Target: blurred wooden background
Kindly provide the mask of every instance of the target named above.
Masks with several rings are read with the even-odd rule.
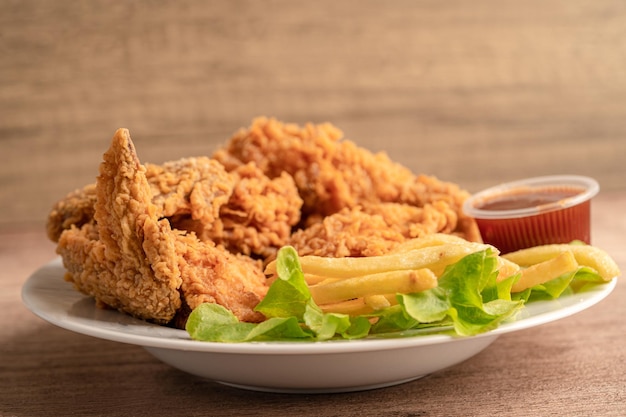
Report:
[[[185,156],[207,154],[258,115],[274,116],[286,122],[332,122],[345,132],[346,137],[374,151],[384,150],[393,158],[414,170],[457,182],[470,191],[518,177],[560,173],[576,173],[597,177],[604,191],[626,189],[626,2],[621,0],[501,1],[345,1],[329,0],[307,1],[134,1],[0,0],[0,229],[42,227],[51,204],[71,190],[93,181],[102,155],[117,127],[129,127],[142,161],[156,163]]]

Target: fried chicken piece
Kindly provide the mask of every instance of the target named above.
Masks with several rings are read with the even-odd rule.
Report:
[[[252,163],[243,165],[229,174],[218,161],[205,157],[196,157],[167,162],[161,165],[145,164],[146,176],[150,186],[157,217],[169,219],[172,228],[195,232],[201,240],[210,240],[222,245],[233,253],[253,254],[262,257],[270,256],[286,243],[294,226],[299,222],[302,202],[292,177],[286,174],[270,179]],[[57,242],[62,231],[74,225],[80,228],[85,223],[93,222],[95,198],[95,183],[71,193],[54,206],[48,217],[47,230],[49,238]]]
[[[272,178],[286,172],[292,175],[304,201],[303,210],[305,216],[316,213],[323,217],[337,212],[346,207],[353,207],[364,202],[395,201],[400,195],[395,183],[404,182],[414,176],[411,172],[398,164],[393,163],[384,153],[374,154],[359,148],[351,141],[341,141],[343,133],[329,123],[318,125],[308,124],[302,128],[293,124],[283,124],[274,119],[256,118],[249,129],[241,130],[234,135],[225,146],[214,153],[213,157],[218,160],[230,171],[241,165],[252,161],[267,175]]]
[[[47,219],[46,230],[48,238],[54,242],[57,242],[60,236],[63,231],[71,228],[72,226],[81,227],[85,224],[93,222],[94,211],[94,207],[96,200],[96,183],[85,186],[81,189],[77,189],[69,193],[55,204],[49,214]]]
[[[460,236],[469,241],[478,242],[482,242],[482,238],[475,220],[464,213],[462,209],[463,204],[470,195],[467,191],[460,188],[457,184],[441,181],[431,176],[422,175],[418,175],[402,189],[400,201],[407,204],[422,207],[428,204],[433,204],[437,202],[445,202],[452,211],[448,211],[447,216],[456,216],[456,225],[453,229],[445,232]]]
[[[435,233],[445,233],[450,234],[456,229],[458,218],[453,208],[446,202],[442,200],[437,200],[431,203],[426,203],[420,207],[404,203],[387,203],[367,204],[363,206],[363,212],[372,215],[381,215],[388,227],[398,231],[407,239],[416,238]]]
[[[320,222],[313,224],[307,228],[296,231],[291,237],[289,244],[293,246],[300,256],[312,255],[328,257],[355,257],[383,255],[405,240],[404,236],[397,230],[389,227],[382,216],[364,213],[359,206],[353,209],[347,208],[337,213],[327,216]]]
[[[220,163],[207,157],[198,157],[166,162],[162,165],[145,164],[145,174],[152,192],[152,202],[155,206],[157,217],[188,217],[208,227],[218,218],[221,206],[227,203],[237,181],[236,176],[227,172]],[[83,188],[72,192],[55,204],[48,217],[47,227],[48,237],[53,241],[57,241],[62,231],[73,225],[80,227],[84,224],[93,221],[94,207],[96,199],[95,184],[89,184]]]
[[[140,164],[126,130],[121,129],[116,132],[111,148],[104,155],[96,185],[96,202],[94,206],[94,223],[86,223],[79,230],[75,225],[61,233],[57,250],[62,257],[67,270],[66,279],[72,282],[78,290],[93,296],[100,302],[140,318],[166,324],[173,318],[181,303],[179,289],[182,283],[175,244],[176,240],[166,220],[158,221],[155,214],[157,210],[151,200],[150,188],[145,177],[145,168]]]
[[[462,203],[469,195],[454,184],[443,182],[433,177],[415,175],[407,168],[390,160],[385,153],[372,153],[343,138],[343,133],[331,124],[309,125],[302,127],[292,124],[284,124],[274,119],[256,118],[248,129],[242,129],[233,136],[226,145],[212,155],[230,171],[249,162],[254,162],[271,179],[286,172],[292,175],[303,199],[302,215],[305,224],[309,225],[329,215],[361,205],[384,202],[405,203],[419,207],[442,200],[448,203],[458,219],[454,232],[470,240],[481,240],[475,222],[461,212]]]
[[[168,217],[188,215],[194,220],[200,222],[207,228],[218,218],[221,207],[227,203],[237,182],[237,178],[233,175],[228,173],[220,163],[207,157],[194,157],[165,162],[163,165],[145,164],[147,180],[151,187],[152,201],[157,208],[159,217]]]
[[[242,321],[260,321],[264,316],[252,310],[267,292],[266,280],[260,265],[249,258],[234,255],[210,242],[201,242],[194,234],[172,230],[167,219],[159,220],[150,185],[146,176],[146,168],[140,164],[127,129],[119,129],[114,136],[111,147],[104,155],[96,185],[95,223],[86,223],[80,229],[74,225],[61,233],[57,250],[62,257],[67,270],[66,279],[74,283],[77,289],[95,297],[97,301],[137,317],[159,323],[168,323],[181,314],[182,306],[194,307],[203,302],[216,302],[231,310]],[[182,326],[184,319],[176,322]]]
[[[385,203],[369,204],[351,209],[346,208],[339,212],[326,217],[321,221],[294,233],[289,242],[301,256],[312,255],[330,257],[357,257],[383,255],[389,252],[405,240],[435,233],[448,233],[456,227],[456,215],[446,202],[439,201],[432,204],[426,204],[423,208],[397,203]]]
[[[240,166],[233,172],[239,179],[227,204],[222,207],[218,221],[222,226],[218,229],[213,229],[203,233],[203,237],[223,245],[233,253],[256,254],[262,257],[268,257],[274,255],[279,248],[287,243],[293,228],[300,220],[302,201],[292,177],[286,173],[271,179],[266,176],[252,163]]]
[[[177,251],[180,261],[183,280],[181,288],[185,303],[192,310],[204,302],[217,303],[229,309],[239,320],[249,322],[260,322],[265,318],[261,313],[254,311],[254,307],[260,302],[267,292],[268,287],[266,278],[262,269],[262,263],[244,255],[231,253],[215,245],[211,242],[202,242],[193,234],[179,234],[177,236]]]

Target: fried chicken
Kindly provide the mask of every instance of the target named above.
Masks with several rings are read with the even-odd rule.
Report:
[[[330,257],[352,257],[373,256],[385,254],[398,244],[405,240],[404,236],[397,230],[389,227],[382,216],[369,214],[362,211],[360,207],[352,209],[345,209],[337,213],[327,216],[320,222],[315,223],[307,228],[296,231],[290,239],[289,244],[294,247],[300,256],[311,255]]]
[[[146,176],[146,168],[140,163],[127,129],[119,129],[114,136],[110,149],[105,153],[95,188],[94,221],[83,224],[80,228],[74,225],[61,233],[57,249],[67,270],[66,279],[74,283],[77,289],[95,298],[98,302],[140,318],[160,323],[168,323],[181,314],[181,307],[186,306],[192,309],[202,302],[216,302],[231,310],[242,321],[260,321],[264,317],[253,309],[267,292],[266,280],[259,263],[247,257],[234,255],[210,242],[202,242],[194,234],[172,230],[168,219],[159,219],[151,186]]]
[[[150,186],[155,213],[158,218],[168,218],[172,228],[195,232],[201,240],[219,243],[232,252],[258,256],[262,258],[273,255],[288,239],[294,226],[299,222],[302,200],[291,176],[286,174],[270,179],[251,163],[242,166],[230,173],[217,161],[206,157],[196,157],[167,162],[161,165],[145,164],[145,175]],[[48,237],[53,241],[58,241],[61,232],[73,225],[79,227],[94,220],[94,207],[96,199],[95,183],[72,192],[55,204],[48,217],[47,228]]]
[[[77,189],[69,193],[55,204],[49,214],[47,219],[46,230],[48,238],[54,242],[58,242],[62,232],[74,226],[80,228],[85,224],[93,222],[94,210],[96,199],[96,183],[87,185],[81,189]]]
[[[432,204],[425,204],[423,208],[397,203],[386,203],[368,204],[350,209],[346,208],[337,213],[327,216],[321,221],[294,233],[289,242],[301,256],[312,255],[330,257],[356,257],[384,255],[406,240],[436,233],[449,233],[456,225],[456,214],[444,201],[438,201]]]
[[[241,130],[210,157],[185,158],[160,164],[141,164],[127,130],[117,131],[101,165],[97,182],[69,194],[54,206],[48,217],[47,232],[51,240],[59,242],[57,249],[67,270],[66,278],[79,290],[94,297],[97,302],[146,320],[183,327],[189,312],[204,302],[218,303],[229,309],[242,321],[257,322],[265,318],[253,308],[264,298],[268,287],[262,267],[283,245],[292,244],[300,255],[343,257],[375,256],[390,252],[409,239],[435,233],[455,234],[471,241],[480,241],[480,235],[474,221],[463,214],[460,208],[469,194],[457,186],[427,175],[415,175],[405,167],[390,160],[385,153],[372,153],[343,138],[342,131],[329,124],[299,126],[265,118],[254,119],[250,128]]]
[[[186,158],[175,161],[167,162],[161,165],[151,164],[145,164],[145,174],[152,192],[152,200],[158,217],[188,217],[203,224],[210,225],[218,217],[220,207],[226,203],[236,184],[236,179],[234,175],[226,172],[223,166],[216,161],[206,157]],[[53,241],[57,241],[62,231],[73,225],[80,227],[84,224],[93,221],[96,192],[96,184],[90,184],[80,189],[73,191],[55,204],[48,217],[47,228],[48,237]]]
[[[454,226],[450,231],[471,240],[480,240],[480,235],[474,221],[461,212],[462,203],[470,195],[454,184],[441,181],[433,177],[422,175],[416,176],[407,168],[390,160],[385,153],[373,153],[356,145],[352,142],[344,139],[341,131],[329,124],[299,126],[292,124],[284,124],[274,119],[256,118],[248,129],[241,129],[226,144],[212,155],[230,171],[252,161],[271,179],[286,172],[292,176],[303,200],[302,215],[305,225],[310,225],[341,210],[378,203],[401,203],[419,207],[442,201],[447,203],[446,216],[454,215],[455,219],[449,219]]]
[[[242,253],[248,255],[258,255],[262,258],[266,258],[275,254],[280,247],[285,245],[290,237],[293,228],[300,220],[302,202],[292,177],[286,173],[270,179],[251,162],[238,168],[232,172],[238,179],[228,202],[221,209],[217,220],[218,226],[206,230],[202,234],[203,240],[210,240],[222,245],[234,253]]]
[[[218,217],[221,207],[227,204],[237,181],[235,176],[226,172],[223,166],[218,162],[207,157],[198,157],[194,158],[184,158],[174,161],[168,161],[161,165],[151,164],[145,164],[146,170],[146,176],[151,189],[153,203],[157,208],[159,217],[188,216],[201,223],[206,227],[211,227]]]
[[[175,245],[176,240],[166,220],[158,221],[155,214],[157,210],[151,200],[150,188],[145,177],[145,168],[141,166],[126,131],[120,129],[116,134],[110,150],[105,154],[95,189],[94,222],[85,223],[80,229],[73,225],[61,233],[57,249],[67,270],[66,279],[72,282],[78,290],[95,297],[97,301],[140,318],[165,324],[172,319],[181,304],[179,289],[182,283]]]

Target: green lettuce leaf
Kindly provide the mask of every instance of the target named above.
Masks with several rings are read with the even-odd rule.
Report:
[[[437,287],[418,293],[396,295],[397,304],[371,314],[354,317],[345,314],[325,313],[316,304],[312,298],[304,277],[298,255],[294,248],[287,246],[280,249],[277,256],[277,278],[271,285],[265,298],[254,309],[264,314],[267,320],[258,324],[241,322],[227,309],[215,304],[202,304],[190,314],[186,328],[191,337],[196,340],[233,343],[255,341],[321,341],[335,339],[357,339],[367,337],[403,337],[423,334],[442,333],[460,336],[471,336],[491,330],[499,326],[503,321],[512,319],[526,302],[544,299],[552,299],[575,291],[579,291],[603,281],[595,270],[585,267],[519,293],[511,294],[512,285],[519,279],[519,274],[498,282],[497,257],[491,250],[480,251],[466,256],[459,261],[448,266],[438,281]]]
[[[233,343],[252,341],[275,340],[314,340],[314,334],[301,326],[295,317],[277,318],[271,318],[259,324],[240,322],[231,311],[217,304],[211,303],[203,303],[191,312],[186,324],[186,330],[194,340]]]
[[[300,320],[303,318],[308,302],[311,298],[309,290],[303,275],[298,255],[296,251],[291,247],[284,247],[277,253],[277,275],[278,277],[270,287],[267,294],[261,302],[256,306],[255,310],[264,314],[266,318],[279,317],[288,317],[293,316]]]
[[[484,332],[495,328],[503,321],[514,315],[523,305],[523,300],[511,300],[510,289],[517,277],[512,277],[499,283],[497,281],[497,261],[492,251],[481,251],[467,256],[447,268],[439,280],[438,287],[418,293],[397,295],[399,305],[380,314],[378,322],[373,326],[372,333],[386,333],[421,328],[425,325],[453,326],[457,335],[468,336]]]

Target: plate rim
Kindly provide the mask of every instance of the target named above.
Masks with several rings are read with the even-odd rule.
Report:
[[[171,328],[143,321],[114,310],[107,311],[129,320],[137,321],[144,328],[152,327],[166,332],[172,336],[145,335],[86,325],[90,320],[72,319],[67,310],[63,311],[70,320],[57,318],[50,310],[41,309],[39,305],[44,298],[43,293],[59,291],[75,299],[74,304],[93,298],[74,289],[71,284],[62,278],[65,271],[60,256],[36,268],[23,284],[21,294],[23,303],[33,313],[45,321],[58,327],[80,334],[115,342],[154,348],[213,353],[279,355],[329,354],[363,352],[375,350],[380,351],[455,342],[471,338],[492,337],[530,328],[556,321],[583,311],[595,305],[610,295],[616,287],[617,277],[591,290],[566,296],[555,300],[533,302],[533,306],[537,303],[558,303],[575,299],[570,305],[502,324],[496,329],[477,335],[464,337],[441,334],[424,335],[390,338],[373,338],[353,340],[309,341],[298,342],[290,341],[251,342],[233,343],[209,342],[192,340],[185,330]],[[45,274],[53,274],[59,272],[58,280],[52,281]],[[40,286],[47,279],[46,286]],[[90,322],[99,323],[96,319]],[[93,309],[97,309],[94,302]]]

